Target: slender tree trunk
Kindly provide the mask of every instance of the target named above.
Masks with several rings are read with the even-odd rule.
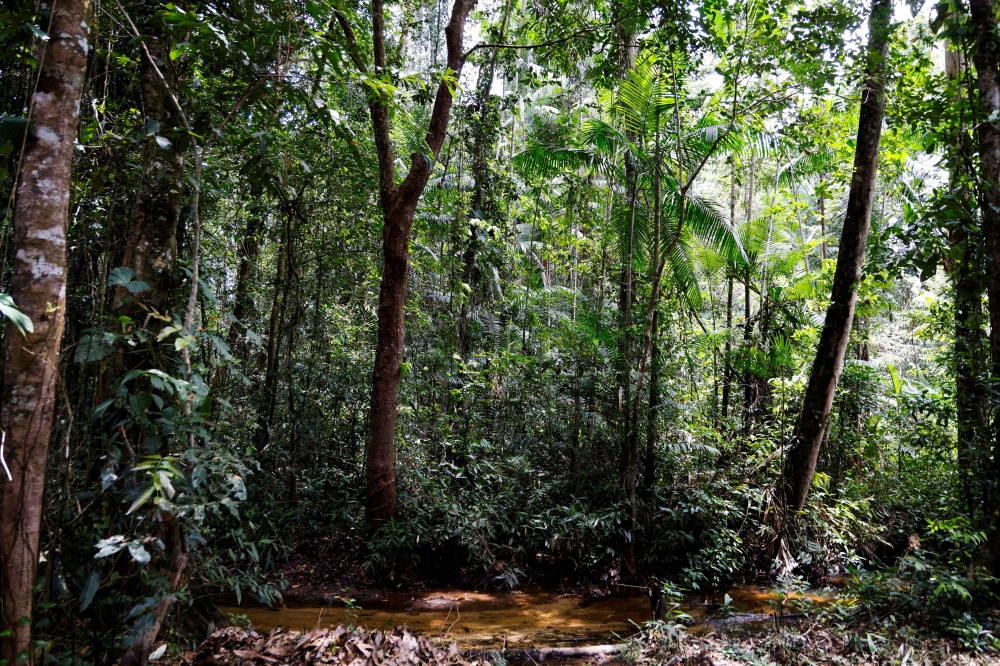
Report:
[[[39,538],[48,447],[55,413],[56,389],[60,347],[64,328],[66,285],[66,243],[74,143],[86,70],[91,6],[90,0],[65,0],[54,6],[43,0],[41,10],[52,10],[48,31],[51,39],[40,43],[38,78],[29,113],[33,126],[22,155],[13,224],[12,270],[10,288],[15,304],[33,321],[34,331],[24,336],[8,323],[3,342],[3,395],[0,417],[6,460],[12,480],[0,473],[0,592],[3,604],[0,625],[0,658],[13,665],[24,651],[30,664],[32,601],[39,550]]]
[[[966,214],[970,203],[968,162],[973,151],[966,140],[966,128],[964,123],[958,127],[950,150],[951,168],[951,189],[962,209],[954,227],[949,230],[949,242],[953,253],[949,267],[954,289],[955,332],[954,349],[956,396],[958,460],[966,502],[973,512],[975,507],[983,508],[982,485],[973,476],[973,471],[989,448],[989,412],[988,397],[983,379],[985,368],[982,353],[984,348],[982,295],[983,291],[981,242],[980,229],[971,215]],[[952,98],[957,105],[964,105],[967,98],[963,91],[967,71],[963,53],[947,42],[945,56],[946,76],[956,87]]]
[[[654,486],[656,479],[656,446],[658,439],[658,417],[660,398],[659,376],[661,371],[661,354],[658,337],[659,323],[659,311],[655,310],[653,314],[651,364],[649,394],[648,426],[643,475],[643,484],[646,491],[650,491]]]
[[[168,517],[163,526],[164,540],[171,555],[169,568],[161,572],[167,580],[171,590],[181,589],[188,557],[186,539],[182,532],[180,522],[168,513]],[[120,662],[120,666],[147,666],[153,646],[174,597],[171,593],[152,608],[153,624],[127,649]]]
[[[629,406],[631,402],[631,343],[633,284],[634,232],[637,201],[636,167],[629,160],[627,164],[628,175],[629,223],[626,254],[623,258],[619,300],[622,327],[620,345],[619,390],[621,398],[619,402],[622,423],[619,471],[622,487],[628,495],[629,486],[634,486],[634,476],[635,426]]]
[[[724,354],[724,378],[722,396],[721,416],[724,423],[724,427],[728,428],[728,422],[732,377],[732,365],[731,360],[733,305],[733,294],[734,280],[732,275],[727,276],[727,305],[726,328],[726,336]]]
[[[490,92],[494,76],[498,50],[494,49],[490,55],[489,65],[482,69],[474,103],[479,125],[478,131],[474,132],[472,172],[475,184],[472,207],[477,220],[483,214],[485,190],[489,187],[491,176],[487,159],[488,152],[491,148],[496,136],[492,129]],[[460,309],[459,332],[459,352],[463,361],[467,360],[469,351],[468,328],[468,319],[475,290],[476,275],[475,262],[479,247],[478,229],[476,223],[470,223],[468,243],[463,256],[463,282],[470,290],[463,298]],[[511,0],[506,1],[504,7],[498,42],[503,43]]]
[[[818,199],[819,218],[821,227],[821,252],[822,260],[826,261],[827,257],[826,228],[825,196],[822,189],[825,185],[825,174],[821,172],[819,184],[821,189]]]
[[[290,221],[286,220],[277,252],[277,264],[274,282],[274,292],[269,320],[267,345],[264,359],[265,378],[258,415],[258,430],[255,437],[258,450],[269,442],[269,427],[274,411],[277,392],[278,359],[283,329],[282,324],[288,287],[289,247],[292,241]]]
[[[1000,122],[992,120],[1000,111],[1000,46],[998,42],[996,9],[993,0],[970,0],[971,17],[975,28],[976,46],[973,60],[977,71],[977,80],[982,120],[978,126],[981,193],[980,200],[986,252],[986,287],[989,303],[990,346],[991,358],[990,377],[1000,377]],[[1000,488],[997,480],[1000,476],[1000,437],[993,431],[993,470],[984,470],[984,479],[991,479],[986,514],[992,516],[992,534],[987,549],[991,567],[994,573],[1000,572]]]
[[[253,305],[250,289],[250,281],[256,269],[256,263],[260,247],[260,236],[263,229],[263,220],[260,216],[252,214],[246,225],[242,238],[239,242],[240,261],[237,272],[237,280],[234,297],[233,317],[236,321],[231,324],[228,340],[228,344],[235,354],[246,352],[242,345],[245,338],[246,324],[244,320],[252,309]]]
[[[648,428],[643,475],[644,489],[651,490],[655,482],[656,468],[656,445],[658,437],[657,422],[659,407],[659,387],[660,353],[658,336],[659,310],[655,302],[651,304],[653,309],[650,335],[651,349],[651,369],[647,423]],[[659,113],[657,113],[654,140],[655,149],[654,156],[655,163],[653,180],[654,214],[654,236],[650,254],[653,260],[651,264],[651,282],[656,280],[659,270],[659,263],[663,260],[661,256],[661,234],[662,236],[660,167],[661,153],[660,148]]]
[[[370,525],[382,525],[396,516],[395,454],[395,428],[404,339],[404,309],[407,283],[409,241],[416,207],[445,139],[453,99],[450,81],[442,80],[438,88],[425,141],[432,154],[412,153],[410,169],[405,179],[397,185],[395,181],[395,157],[390,135],[389,108],[376,92],[371,92],[369,106],[378,161],[380,205],[383,211],[383,269],[378,308],[378,339],[374,363],[369,430],[366,446],[366,514]],[[455,0],[449,22],[445,29],[448,71],[458,80],[464,63],[463,40],[466,19],[476,0]],[[386,66],[383,0],[372,0],[373,58],[376,75],[381,75]],[[338,11],[336,17],[346,35],[349,54],[360,71],[368,72],[346,14]]]
[[[294,365],[294,358],[295,338],[300,318],[301,308],[300,291],[298,281],[296,281],[292,314],[288,327],[288,333],[285,354],[285,370],[287,385],[287,395],[289,414],[289,445],[290,467],[288,481],[288,498],[293,502],[298,500],[298,452],[299,438],[297,432],[298,416],[296,412],[297,392],[295,388]]]
[[[751,279],[750,269],[747,268],[744,285],[744,327],[743,344],[745,349],[749,350],[752,337],[752,331],[751,316],[752,312]],[[753,406],[753,394],[754,378],[750,370],[746,370],[743,377],[744,389],[744,429],[749,434],[751,419],[751,413]]]
[[[124,266],[134,269],[137,279],[147,282],[151,290],[134,295],[163,312],[173,295],[174,273],[177,257],[177,230],[183,191],[184,167],[182,142],[175,140],[167,150],[160,147],[154,137],[163,137],[181,125],[171,99],[149,58],[142,57],[139,81],[147,136],[143,150],[143,176],[131,215],[131,223],[124,256]],[[150,56],[155,59],[169,86],[174,87],[173,63],[168,56],[169,46],[164,37],[158,36],[145,41]],[[116,287],[113,307],[120,307],[124,298],[131,295],[122,287]]]
[[[785,501],[787,507],[796,513],[803,508],[810,488],[850,334],[869,226],[876,180],[879,145],[885,105],[884,88],[892,6],[890,0],[874,0],[870,22],[870,31],[865,82],[862,91],[854,168],[829,307],[800,412],[794,428],[792,443],[784,465]]]

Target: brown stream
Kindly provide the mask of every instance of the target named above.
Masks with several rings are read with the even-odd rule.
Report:
[[[595,600],[586,600],[551,589],[535,587],[511,592],[477,592],[447,588],[393,594],[384,600],[365,602],[363,607],[350,608],[345,605],[290,605],[283,607],[219,607],[227,615],[245,615],[256,629],[266,631],[277,628],[300,630],[347,624],[385,630],[404,623],[416,633],[455,640],[463,648],[500,647],[506,642],[508,647],[588,645],[619,641],[636,633],[641,625],[650,619],[649,597],[640,591],[620,592]],[[680,608],[691,617],[690,633],[756,633],[770,630],[773,625],[772,606],[774,594],[765,587],[741,585],[722,592],[688,598]],[[716,609],[726,593],[730,595],[733,612],[722,618]],[[822,601],[825,597],[809,594],[814,601]]]

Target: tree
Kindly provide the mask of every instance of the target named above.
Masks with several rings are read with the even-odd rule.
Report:
[[[138,194],[132,210],[131,222],[124,258],[124,265],[134,270],[137,279],[144,281],[150,288],[142,297],[162,312],[171,297],[177,256],[177,229],[183,189],[184,165],[183,160],[184,142],[178,139],[177,131],[182,129],[167,88],[174,88],[178,77],[175,71],[179,64],[168,56],[170,49],[161,21],[156,21],[150,32],[154,35],[144,41],[150,57],[141,57],[139,80],[146,138],[143,153],[143,172]],[[118,307],[129,293],[123,286],[116,289],[115,303]],[[161,73],[166,81],[159,79]]]
[[[378,159],[380,204],[383,212],[383,270],[378,303],[378,337],[373,374],[369,431],[366,444],[366,511],[369,522],[375,525],[384,524],[396,516],[395,450],[395,428],[404,338],[404,311],[408,275],[410,234],[417,204],[430,176],[445,139],[454,93],[466,56],[463,50],[465,22],[476,0],[455,0],[445,34],[447,54],[446,67],[438,86],[425,139],[430,155],[414,151],[408,174],[398,185],[395,178],[395,155],[390,134],[390,100],[385,98],[385,92],[370,84],[368,88],[370,115]],[[386,52],[385,18],[382,0],[372,0],[372,17],[374,76],[380,79],[388,76]],[[336,9],[336,17],[344,31],[352,61],[363,74],[369,74],[345,13]]]
[[[39,46],[37,83],[28,114],[33,126],[23,151],[14,218],[13,269],[10,292],[19,308],[33,321],[34,330],[24,335],[11,325],[6,330],[3,347],[4,365],[3,401],[0,419],[11,479],[0,481],[0,591],[3,599],[3,617],[0,629],[10,630],[10,635],[0,634],[0,658],[11,664],[30,657],[32,601],[39,550],[39,538],[48,447],[56,409],[56,388],[60,350],[65,318],[67,258],[66,247],[73,153],[86,70],[91,6],[89,0],[70,0],[51,7],[50,39]]]
[[[884,90],[891,22],[892,3],[888,0],[874,0],[869,24],[870,29],[865,78],[862,88],[854,166],[830,302],[817,350],[783,470],[784,498],[787,508],[797,512],[803,508],[811,485],[849,339],[869,229],[876,181],[878,158],[885,104]]]
[[[981,193],[980,203],[984,233],[987,271],[986,284],[989,306],[991,377],[1000,377],[1000,123],[996,119],[1000,109],[1000,44],[996,36],[997,24],[996,9],[992,0],[970,0],[970,11],[975,30],[975,53],[973,60],[976,67],[980,109],[983,118],[978,127]],[[992,474],[994,481],[989,497],[996,505],[987,509],[987,514],[993,516],[993,533],[989,549],[990,564],[996,571],[1000,565],[1000,515],[996,508],[1000,503],[1000,494],[997,490],[996,476],[1000,469],[1000,440],[994,431],[994,467]]]

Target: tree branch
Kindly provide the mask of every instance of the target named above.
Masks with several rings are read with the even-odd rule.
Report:
[[[614,23],[605,25],[597,26],[583,29],[564,37],[536,44],[498,44],[480,43],[471,48],[463,55],[463,59],[467,58],[476,51],[482,49],[510,49],[521,50],[528,49],[543,48],[556,45],[570,41],[584,35],[603,29],[613,27]]]

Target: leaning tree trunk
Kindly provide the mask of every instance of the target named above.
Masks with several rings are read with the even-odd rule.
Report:
[[[43,1],[41,9],[52,9],[48,41],[40,44],[38,58],[41,65],[29,115],[34,127],[27,140],[22,157],[13,226],[13,258],[10,292],[18,307],[32,320],[35,329],[25,336],[9,325],[3,340],[3,394],[0,419],[11,480],[0,475],[0,593],[4,602],[0,627],[0,659],[14,665],[20,652],[28,652],[30,664],[32,599],[39,553],[39,538],[48,444],[54,419],[59,352],[64,326],[66,283],[66,244],[73,150],[86,71],[91,4],[89,0],[65,0],[54,6]]]
[[[853,174],[829,306],[816,355],[793,434],[792,444],[784,465],[784,499],[787,507],[796,512],[803,509],[813,477],[823,436],[830,413],[850,334],[867,239],[876,180],[878,155],[884,110],[884,83],[892,7],[890,0],[874,0],[872,9],[865,81],[863,86]]]
[[[996,9],[992,0],[970,0],[971,17],[975,28],[976,44],[974,62],[977,72],[979,99],[983,121],[978,125],[982,221],[984,232],[987,270],[986,283],[989,305],[991,376],[1000,377],[1000,122],[991,121],[1000,111],[1000,44],[996,35],[997,25]],[[996,480],[1000,470],[1000,439],[994,431],[994,468],[984,470],[984,479],[991,479],[990,506],[985,507],[987,515],[993,516],[992,534],[987,549],[991,567],[995,573],[1000,571],[1000,494]]]
[[[371,525],[385,524],[396,516],[395,449],[395,428],[404,338],[404,311],[407,283],[410,234],[417,204],[429,178],[446,136],[450,111],[453,101],[451,80],[442,80],[438,87],[425,140],[432,154],[412,153],[409,173],[398,186],[395,181],[395,157],[390,135],[389,107],[379,95],[371,92],[369,106],[378,161],[380,202],[383,212],[383,252],[384,264],[378,306],[378,337],[374,366],[368,438],[366,444],[366,515]],[[449,22],[445,29],[448,71],[458,80],[464,63],[463,40],[466,19],[476,0],[455,0]],[[372,0],[373,49],[375,74],[380,76],[387,64],[385,45],[383,0]],[[349,54],[357,67],[365,74],[368,70],[346,15],[338,10],[335,15],[347,38]]]

